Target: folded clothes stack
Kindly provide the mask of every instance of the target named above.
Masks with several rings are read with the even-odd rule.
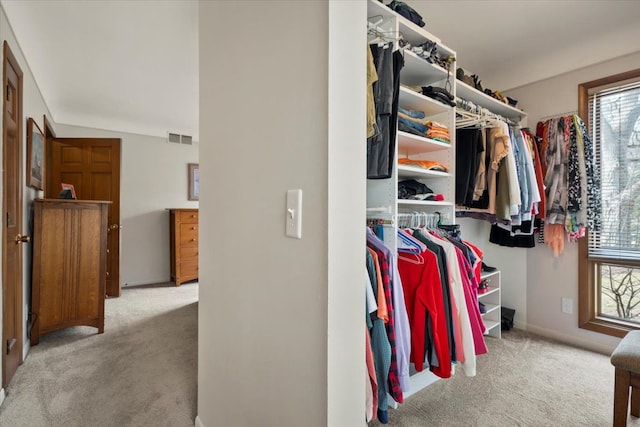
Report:
[[[429,129],[426,134],[427,138],[433,139],[437,141],[450,144],[451,142],[449,131],[447,127],[437,122],[431,121],[429,125]]]
[[[419,200],[441,201],[445,199],[442,194],[436,194],[426,185],[414,179],[409,179],[398,182],[398,199]]]
[[[426,114],[422,111],[405,109],[399,106],[398,111],[398,130],[429,138],[446,143],[450,143],[450,137],[448,128],[440,123],[429,120],[426,119]]]
[[[450,106],[454,106],[456,105],[454,96],[444,88],[429,86],[414,86],[402,84],[400,85],[404,87],[415,92],[420,93],[435,100]]]
[[[398,163],[403,165],[419,167],[427,170],[444,172],[448,172],[447,166],[440,162],[431,160],[418,160],[406,158],[399,158]]]
[[[411,7],[404,2],[396,0],[394,0],[386,6],[421,27],[425,26],[422,16]]]
[[[428,130],[428,122],[426,119],[426,114],[422,111],[414,110],[410,110],[399,107],[398,110],[398,121],[401,126],[400,130],[407,131],[421,136],[425,136]],[[405,128],[410,128],[410,130],[405,130]]]

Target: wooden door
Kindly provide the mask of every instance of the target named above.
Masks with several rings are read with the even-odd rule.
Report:
[[[2,281],[3,301],[2,382],[4,388],[8,385],[22,360],[23,313],[22,308],[22,241],[22,175],[23,171],[22,162],[22,72],[6,41],[3,48],[3,141],[3,211],[2,218],[3,228]]]
[[[61,188],[61,183],[73,184],[78,200],[98,200],[111,201],[108,211],[108,232],[107,247],[106,296],[119,297],[121,288],[120,283],[120,174],[121,140],[113,138],[52,138],[47,148],[50,162],[46,191],[49,198],[56,198]]]

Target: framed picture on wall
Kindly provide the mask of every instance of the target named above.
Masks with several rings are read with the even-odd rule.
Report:
[[[188,163],[188,200],[195,201],[199,200],[199,164],[195,163]]]
[[[45,165],[44,158],[44,143],[45,145],[44,135],[33,118],[29,118],[27,125],[27,185],[39,190],[44,190]]]

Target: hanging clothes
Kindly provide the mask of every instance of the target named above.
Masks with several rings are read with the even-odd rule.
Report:
[[[544,221],[544,241],[552,250],[555,257],[563,252],[565,239],[574,242],[586,235],[587,229],[600,230],[601,224],[600,176],[594,157],[593,146],[583,121],[576,115],[552,118],[537,125],[537,135],[540,139],[542,167],[545,172],[544,181],[547,199]]]
[[[400,76],[400,71],[404,65],[403,55],[398,51],[393,51],[391,43],[381,45],[373,44],[369,46],[373,59],[378,80],[372,83],[372,89],[375,107],[375,132],[372,136],[367,138],[367,179],[382,179],[391,177],[396,150],[395,145],[397,122]]]
[[[378,297],[377,304],[378,308],[377,312],[368,313],[366,319],[371,341],[372,354],[374,361],[375,374],[377,379],[378,409],[376,416],[383,419],[387,416],[388,406],[388,392],[387,380],[391,363],[391,346],[385,328],[380,309],[381,305],[384,305],[386,314],[386,304],[384,295]],[[370,251],[367,251],[367,270],[371,285],[375,292],[378,289],[379,279],[375,269],[375,261]]]
[[[373,85],[378,79],[378,77],[372,53],[368,44],[367,46],[367,138],[371,138],[379,132],[376,122],[376,114],[374,92]]]
[[[394,298],[392,293],[392,289],[394,285],[395,276],[392,268],[395,258],[391,252],[379,238],[367,227],[367,246],[375,251],[378,258],[381,273],[388,313],[389,320],[385,325],[389,342],[391,346],[391,361],[388,378],[389,393],[394,400],[399,403],[403,403],[403,394],[400,382],[401,372],[406,371],[407,382],[408,380],[408,363],[410,350],[406,351],[410,344],[405,344],[406,337],[404,333],[397,335],[396,325],[400,325],[400,331],[408,330],[408,320],[406,317],[406,308],[404,311],[404,317],[400,308],[394,317]],[[402,298],[395,298],[396,302]],[[401,318],[401,322],[395,323]],[[403,292],[399,289],[401,296]]]
[[[398,267],[403,280],[405,301],[408,308],[409,321],[412,326],[412,343],[411,360],[414,364],[416,371],[420,372],[424,369],[425,353],[432,372],[442,378],[449,378],[451,374],[451,353],[449,347],[449,335],[444,307],[444,299],[436,255],[426,249],[415,257],[403,255],[398,257]]]
[[[467,376],[476,376],[476,356],[473,331],[472,332],[471,320],[467,307],[464,285],[460,272],[458,256],[453,245],[422,230],[416,230],[413,235],[421,240],[428,239],[440,246],[444,248],[447,259],[449,281],[451,288],[452,299],[457,311],[453,313],[453,317],[458,319],[460,330],[460,341],[462,352],[462,357],[457,357],[461,363],[463,371]],[[480,328],[484,333],[484,325]]]
[[[479,166],[479,153],[484,150],[480,129],[456,129],[456,182],[455,200],[456,204],[466,206],[470,205],[473,201],[473,197],[476,186],[476,177]]]

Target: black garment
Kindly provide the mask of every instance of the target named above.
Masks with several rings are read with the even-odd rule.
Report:
[[[411,196],[418,194],[432,194],[433,192],[429,187],[422,183],[413,179],[409,179],[398,182],[398,199],[407,199]]]
[[[371,137],[367,141],[367,178],[373,178],[383,176],[389,167],[388,149],[389,141],[389,124],[391,111],[393,92],[393,74],[392,51],[391,47],[387,47],[375,45],[370,45],[376,71],[378,75],[378,80],[373,83],[373,91],[376,110],[376,124],[379,132]]]
[[[478,153],[483,150],[481,137],[481,130],[477,129],[456,129],[456,179],[455,184],[456,190],[455,197],[455,201],[457,205],[467,206],[473,203],[473,196],[478,168]]]
[[[477,258],[471,249],[465,244],[460,240],[449,236],[445,236],[445,239],[455,245],[459,249],[460,249],[465,257],[469,262],[473,266]],[[470,279],[474,274],[473,270],[469,270],[468,273]]]
[[[425,27],[425,23],[420,15],[411,7],[405,3],[401,1],[394,0],[387,6],[404,17],[421,27]]]
[[[490,234],[489,241],[492,243],[508,247],[530,248],[535,247],[535,236],[532,234],[515,234],[516,230],[513,232],[502,228],[495,224],[492,224]],[[514,226],[511,228],[523,228],[525,231],[533,226],[532,221],[522,221],[522,225],[518,227]]]
[[[485,189],[482,194],[478,200],[469,202],[466,205],[467,207],[481,209],[488,209],[489,205],[489,199],[488,182],[485,183]],[[491,165],[491,145],[488,141],[482,146],[485,146],[485,153],[484,157],[485,163],[485,171],[484,178],[487,182],[487,179]],[[481,138],[486,139],[487,135],[488,129],[482,130]]]
[[[370,45],[379,81],[374,82],[373,87],[374,99],[376,110],[376,122],[379,133],[367,139],[367,178],[372,179],[390,178],[395,158],[395,147],[397,112],[400,78],[400,70],[404,64],[402,56],[399,51],[393,52],[391,46]]]
[[[396,138],[399,100],[400,78],[400,72],[404,65],[404,55],[399,51],[395,51],[393,55],[393,72],[394,76],[393,85],[393,97],[390,121],[389,152],[389,161],[387,173],[385,174],[385,178],[390,178],[392,174],[393,166],[395,159],[396,146],[395,148]]]
[[[428,86],[423,86],[422,91],[423,95],[427,96],[440,102],[452,106],[456,106],[455,97],[445,89],[440,87]]]

